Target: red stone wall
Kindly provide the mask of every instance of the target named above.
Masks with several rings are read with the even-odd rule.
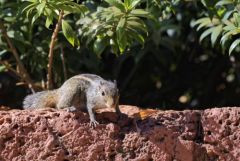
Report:
[[[0,111],[0,161],[30,161],[34,160],[39,161],[85,161],[112,160],[123,161],[127,160],[138,161],[240,161],[240,108],[236,107],[228,108],[215,108],[202,111],[157,111],[143,120],[133,118],[134,113],[138,113],[139,109],[132,106],[121,106],[121,110],[129,116],[119,121],[115,113],[107,112],[103,112],[97,115],[97,119],[101,124],[94,129],[89,127],[89,119],[87,114],[81,112],[73,113],[69,113],[63,110],[27,111],[20,110]]]

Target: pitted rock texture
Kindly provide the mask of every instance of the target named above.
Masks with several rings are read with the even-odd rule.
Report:
[[[213,160],[236,161],[234,160],[240,161],[240,108],[222,108],[220,109],[213,109],[205,110],[202,117],[202,122],[204,133],[204,140],[205,146],[208,152],[210,157]]]
[[[121,105],[120,109],[127,115],[120,121],[115,113],[107,111],[97,114],[97,120],[101,123],[95,128],[89,128],[89,118],[87,114],[83,112],[70,113],[64,110],[37,110],[33,111],[27,110],[20,110],[0,111],[0,161],[85,161],[110,161],[114,160],[119,161],[152,161],[218,161],[240,161],[240,108],[235,107],[229,108],[216,108],[203,111],[186,110],[184,111],[158,111],[145,119],[134,119],[134,114],[140,111],[137,107]]]

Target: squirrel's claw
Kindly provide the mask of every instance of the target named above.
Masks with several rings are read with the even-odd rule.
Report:
[[[95,127],[99,124],[96,120],[91,120],[90,122],[90,126],[94,128]]]

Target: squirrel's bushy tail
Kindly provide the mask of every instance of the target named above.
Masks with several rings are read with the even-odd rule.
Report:
[[[43,92],[38,92],[27,96],[24,98],[23,105],[23,109],[35,109],[46,108],[48,105],[50,101],[51,103],[54,99],[52,98],[55,96],[53,91],[41,91]]]

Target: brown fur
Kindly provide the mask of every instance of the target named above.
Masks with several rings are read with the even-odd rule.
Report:
[[[56,108],[57,102],[57,97],[54,95],[48,95],[45,99],[45,105],[43,106],[51,108]]]

